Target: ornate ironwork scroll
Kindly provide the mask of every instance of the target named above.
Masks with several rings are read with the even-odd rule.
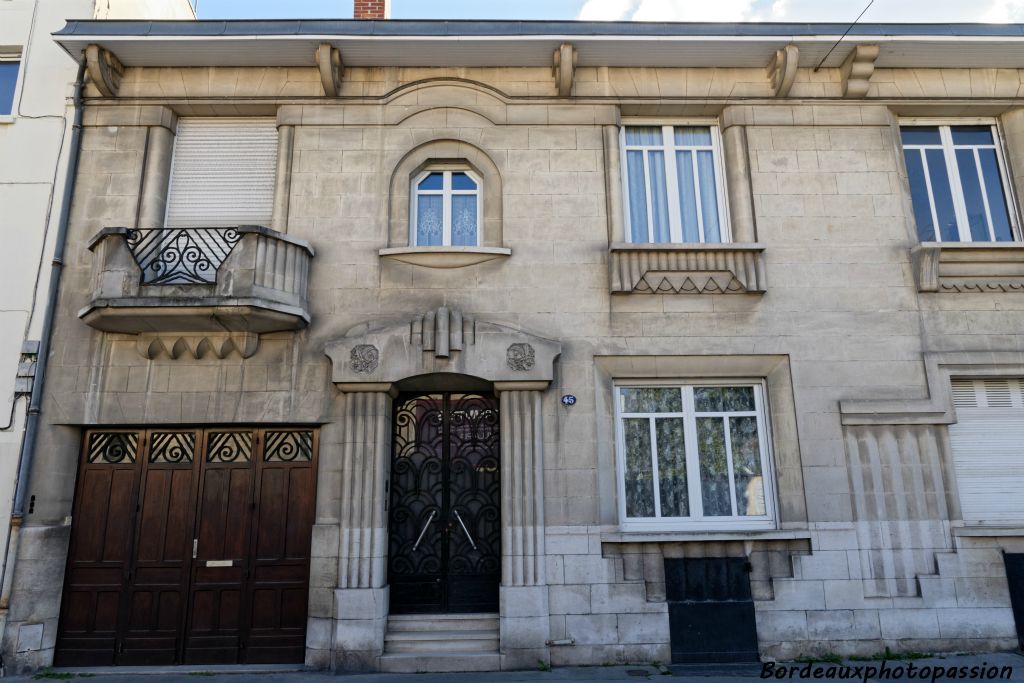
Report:
[[[207,462],[214,463],[227,463],[251,460],[252,453],[253,433],[248,431],[227,431],[225,432],[210,432],[208,436],[207,449]]]
[[[393,612],[468,611],[497,610],[497,589],[500,578],[500,446],[498,409],[495,397],[476,394],[437,394],[401,398],[395,405],[392,466],[389,549],[389,579]]]
[[[152,285],[187,284],[215,284],[218,269],[242,237],[235,228],[178,228],[173,229],[132,229],[127,231],[126,240],[129,248],[143,273],[143,284]]]
[[[105,464],[130,464],[136,462],[139,437],[136,432],[100,432],[94,431],[89,434],[88,454],[87,459],[90,464],[100,463]]]
[[[313,434],[311,430],[304,430],[300,431],[267,431],[265,437],[264,462],[295,462],[304,461],[308,462],[312,460],[313,442]]]
[[[194,459],[194,453],[197,434],[193,431],[180,431],[178,432],[152,432],[150,438],[148,458],[149,463],[170,464],[192,463]]]

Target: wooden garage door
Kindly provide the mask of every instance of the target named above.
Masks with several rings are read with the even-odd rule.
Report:
[[[85,434],[74,507],[72,534],[57,642],[56,663],[64,665],[283,662],[303,662],[310,545],[315,493],[316,430],[305,428],[235,428],[91,430]]]

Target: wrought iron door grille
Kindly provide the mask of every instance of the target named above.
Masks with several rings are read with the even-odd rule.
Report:
[[[149,285],[192,284],[212,284],[216,282],[217,271],[241,238],[236,228],[220,228],[129,229],[125,235],[127,244],[143,273],[142,284]]]

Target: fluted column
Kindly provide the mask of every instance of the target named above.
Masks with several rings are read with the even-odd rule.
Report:
[[[548,597],[545,574],[544,472],[543,393],[539,386],[546,387],[547,383],[496,382],[495,386],[500,398],[501,429],[502,533],[502,575],[500,621],[500,643],[504,668],[513,669],[536,665],[537,660],[547,661],[549,656],[547,643],[550,632]]]

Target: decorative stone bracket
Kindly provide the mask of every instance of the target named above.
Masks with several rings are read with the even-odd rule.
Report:
[[[325,95],[329,97],[336,97],[340,95],[344,68],[341,58],[340,50],[327,43],[321,43],[314,53]]]
[[[844,62],[840,70],[843,87],[843,96],[850,98],[862,98],[866,96],[869,86],[869,82],[875,68],[875,62],[879,54],[879,45],[856,45]]]
[[[216,280],[208,284],[143,284],[143,273],[130,245],[130,230],[123,228],[105,228],[88,245],[94,256],[93,280],[94,288],[90,302],[78,314],[90,327],[109,332],[138,335],[137,350],[148,360],[166,353],[169,358],[214,356],[220,358],[237,351],[244,358],[257,352],[259,334],[304,328],[310,321],[307,293],[309,267],[314,251],[308,243],[261,226],[241,226],[237,230],[241,237],[216,269]]]
[[[554,51],[552,72],[554,76],[559,97],[569,97],[572,92],[576,67],[578,62],[578,52],[572,44],[564,43]]]
[[[669,294],[729,294],[762,293],[766,290],[766,279],[762,244],[644,244],[616,243],[611,246],[609,261],[611,293]]]
[[[466,317],[458,310],[442,306],[410,320],[371,327],[367,323],[351,330],[342,338],[328,345],[325,350],[332,363],[332,381],[345,391],[365,391],[380,390],[406,378],[432,373],[452,373],[479,377],[499,385],[506,383],[517,388],[543,389],[552,381],[554,360],[561,354],[561,345],[557,342],[507,327]]]
[[[767,69],[773,92],[774,97],[787,97],[797,74],[799,56],[799,47],[791,44],[777,50]]]
[[[114,54],[96,44],[88,44],[85,53],[87,70],[91,80],[104,97],[116,97],[120,86],[124,71],[124,67]]]
[[[1024,244],[1015,242],[953,243],[924,242],[912,248],[911,255],[915,277],[920,292],[958,293],[969,292],[1024,292]]]

